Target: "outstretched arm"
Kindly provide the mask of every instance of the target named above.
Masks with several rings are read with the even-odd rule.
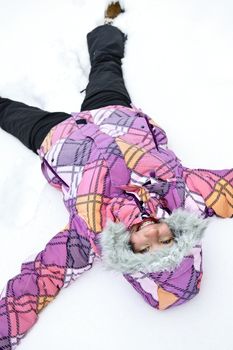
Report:
[[[204,201],[203,208],[204,211],[204,204],[207,208],[205,211],[207,216],[217,215],[217,216],[225,218],[229,218],[233,217],[233,169],[219,170],[193,169],[185,168],[183,173],[183,177],[185,181],[187,187],[187,191],[186,196],[189,197],[189,202],[191,206],[195,201],[200,204],[203,198]]]
[[[92,250],[89,240],[82,236],[72,229],[64,229],[52,238],[41,252],[28,261],[23,263],[21,267],[21,273],[10,280],[8,282],[0,297],[0,349],[9,350],[14,349],[18,344],[20,340],[35,323],[39,314],[45,306],[54,299],[61,289],[68,286],[85,271],[91,269],[95,255]]]

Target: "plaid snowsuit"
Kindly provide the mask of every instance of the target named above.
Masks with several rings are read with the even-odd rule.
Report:
[[[110,106],[94,110],[76,113],[69,118],[52,128],[38,151],[42,164],[42,171],[50,184],[62,191],[65,205],[70,215],[69,224],[49,241],[45,248],[32,259],[22,264],[21,273],[9,281],[0,297],[0,349],[13,349],[22,337],[36,321],[39,313],[47,304],[53,300],[62,288],[66,287],[85,271],[90,269],[95,258],[101,256],[99,237],[108,220],[125,223],[126,228],[141,221],[143,212],[161,218],[167,217],[175,208],[181,207],[198,212],[204,217],[215,215],[226,217],[233,217],[233,170],[212,171],[203,169],[189,169],[183,166],[178,158],[167,146],[167,138],[164,131],[139,109],[120,106]],[[199,291],[202,274],[202,255],[201,246],[195,246],[177,269],[171,272],[161,272],[146,274],[141,272],[123,275],[151,306],[161,310],[181,304],[194,297]]]

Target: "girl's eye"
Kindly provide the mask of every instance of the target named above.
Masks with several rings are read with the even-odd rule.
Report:
[[[140,253],[142,254],[148,252],[150,248],[149,246],[139,252]]]
[[[172,238],[169,239],[161,242],[163,244],[168,244],[174,239]]]

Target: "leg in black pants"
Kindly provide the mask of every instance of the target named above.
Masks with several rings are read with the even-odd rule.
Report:
[[[121,60],[124,56],[124,48],[126,39],[126,35],[117,28],[108,24],[106,24],[96,28],[87,35],[87,41],[91,64],[91,69],[89,77],[89,82],[86,89],[86,96],[81,107],[81,111],[94,109],[110,105],[122,105],[127,107],[131,107],[131,100],[124,83],[121,65]]]
[[[89,83],[86,90],[86,96],[81,106],[81,110],[89,110],[111,105],[121,105],[130,107],[131,100],[125,86],[122,74],[121,64],[121,60],[124,56],[124,47],[126,36],[117,28],[110,25],[103,25],[96,28],[87,35],[88,46],[91,63],[91,70],[89,78]],[[0,97],[0,127],[17,138],[27,147],[35,153],[52,127],[70,117],[70,114],[59,112],[50,113],[35,107],[29,106],[23,103]]]
[[[17,138],[28,148],[37,154],[36,150],[38,149],[46,136],[52,127],[57,124],[70,117],[70,114],[65,113],[61,112],[57,112],[51,113],[40,109],[36,107],[29,106],[23,103],[14,101],[9,99],[0,97],[0,127]]]

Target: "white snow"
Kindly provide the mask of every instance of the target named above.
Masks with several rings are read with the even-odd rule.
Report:
[[[151,116],[167,131],[170,146],[186,166],[217,169],[232,168],[233,94],[233,2],[229,0],[149,0],[145,1],[124,0],[126,12],[114,22],[129,35],[123,67],[127,86],[134,104]],[[200,295],[185,305],[162,312],[155,310],[147,305],[120,274],[106,272],[99,263],[58,296],[40,316],[38,323],[21,342],[19,350],[60,349],[77,349],[116,350],[120,349],[207,350],[233,350],[233,310],[233,219],[215,219],[209,225],[203,245],[204,255],[204,275]],[[101,22],[107,0],[0,0],[0,95],[25,102],[52,111],[78,111],[84,96],[79,92],[86,87],[89,69],[89,63],[85,34]],[[0,290],[8,279],[18,273],[22,261],[32,254],[40,251],[49,239],[65,226],[69,217],[62,203],[61,194],[47,184],[40,171],[39,159],[11,136],[0,129],[0,157],[1,161],[0,182]]]

